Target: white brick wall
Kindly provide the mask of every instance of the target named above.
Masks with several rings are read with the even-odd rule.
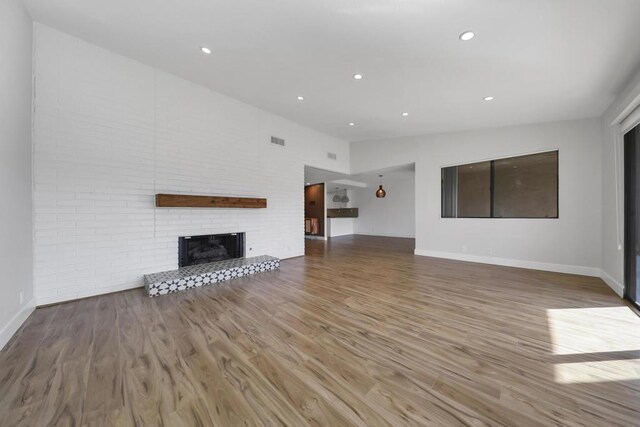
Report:
[[[143,274],[177,268],[177,238],[181,235],[246,232],[247,256],[266,254],[285,258],[304,254],[303,207],[304,164],[348,173],[349,148],[346,142],[321,134],[171,75],[100,48],[37,23],[35,33],[34,198],[35,290],[38,305],[141,286]],[[268,209],[155,209],[154,194],[162,192],[267,197]],[[286,148],[269,144],[271,134],[286,139]],[[327,159],[326,151],[338,153],[338,161]]]
[[[32,61],[32,21],[21,0],[2,0],[0,4],[0,198],[0,270],[2,277],[0,284],[0,351],[34,309],[32,274],[33,269],[32,227],[32,205],[31,190],[32,184],[31,127]]]

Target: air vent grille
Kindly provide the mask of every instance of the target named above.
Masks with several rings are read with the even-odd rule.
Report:
[[[274,136],[271,136],[271,143],[274,144],[282,146],[285,146],[285,140]]]
[[[328,152],[327,155],[328,158],[334,160],[338,159],[337,158],[337,155],[334,153]]]

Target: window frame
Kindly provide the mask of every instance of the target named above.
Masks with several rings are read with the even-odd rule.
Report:
[[[502,157],[468,162],[440,167],[441,184],[440,186],[441,194],[440,201],[441,199],[440,216],[441,219],[494,219],[515,220],[522,219],[545,220],[560,219],[560,152],[559,148],[546,150],[516,155],[506,156]],[[548,153],[557,153],[556,176],[557,174],[556,187],[556,215],[543,217],[538,216],[498,217],[494,216],[494,209],[495,169],[494,169],[496,161]],[[489,216],[467,216],[463,217],[455,216],[444,216],[443,204],[445,199],[444,192],[444,188],[443,171],[448,168],[456,167],[456,168],[485,162],[490,162],[490,212]]]

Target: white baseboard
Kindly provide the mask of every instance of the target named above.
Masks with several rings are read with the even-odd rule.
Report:
[[[75,300],[101,295],[134,289],[138,289],[144,287],[144,282],[138,282],[124,285],[92,289],[84,291],[61,295],[55,295],[43,297],[36,296],[36,303],[38,307],[53,304],[62,303]]]
[[[327,240],[327,237],[325,236],[306,235],[305,235],[305,239],[316,240]]]
[[[376,237],[389,237],[398,238],[415,239],[415,235],[409,235],[393,234],[395,235],[387,234],[374,233],[366,232],[355,232],[352,234],[356,235],[360,235]]]
[[[58,295],[36,296],[35,301],[38,307],[54,304],[62,303],[80,299],[129,290],[144,288],[144,282],[142,281],[130,283],[122,285],[91,289],[84,291]],[[304,256],[304,252],[300,253],[296,253],[288,256],[280,257],[281,260],[303,256]]]
[[[541,262],[482,256],[476,255],[415,249],[414,253],[417,255],[430,257],[451,259],[456,260],[472,262],[505,266],[521,268],[556,272],[589,276],[596,277],[601,277],[601,271],[599,268],[591,267],[570,265]]]
[[[301,257],[305,256],[305,253],[303,252],[299,253],[298,253],[286,256],[278,257],[280,260],[284,260],[289,259]]]
[[[0,350],[2,349],[35,309],[36,305],[34,297],[19,310],[0,331]]]
[[[619,282],[604,270],[601,270],[600,278],[621,298],[625,297],[624,296],[624,285]]]
[[[340,233],[333,235],[328,236],[328,239],[330,239],[334,237],[351,236],[355,233],[349,232],[346,233]]]

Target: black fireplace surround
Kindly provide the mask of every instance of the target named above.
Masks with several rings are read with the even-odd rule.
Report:
[[[184,267],[188,266],[244,257],[244,241],[245,233],[231,233],[227,234],[190,236],[179,237],[179,267]]]

